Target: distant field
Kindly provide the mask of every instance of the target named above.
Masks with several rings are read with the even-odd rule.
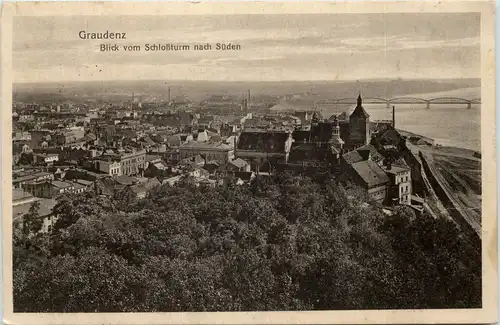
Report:
[[[172,97],[184,95],[193,101],[201,100],[212,94],[224,94],[242,98],[247,96],[247,91],[250,90],[252,98],[259,98],[259,96],[267,96],[274,97],[295,94],[310,94],[300,100],[310,103],[317,100],[342,97],[353,98],[357,97],[360,90],[364,97],[390,97],[441,92],[460,92],[464,89],[480,88],[480,79],[428,80],[406,80],[402,79],[390,80],[383,79],[379,80],[341,81],[293,81],[271,82],[262,81],[256,82],[223,82],[201,81],[171,81],[167,80],[133,81],[74,82],[43,83],[33,84],[14,84],[14,100],[23,101],[44,97],[50,99],[102,98],[102,99],[119,97],[123,99],[130,98],[133,92],[136,97],[166,96],[169,86]]]

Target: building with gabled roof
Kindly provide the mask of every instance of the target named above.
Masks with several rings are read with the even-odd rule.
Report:
[[[407,167],[394,165],[387,163],[382,167],[389,178],[388,191],[388,195],[390,199],[390,203],[397,204],[403,204],[410,205],[412,198],[412,184],[411,169]]]
[[[237,158],[231,161],[230,161],[227,167],[228,170],[231,171],[250,171],[250,166],[248,162],[241,158]]]
[[[221,164],[225,164],[229,161],[234,157],[234,153],[233,146],[231,145],[220,142],[214,142],[210,141],[206,142],[201,142],[194,141],[182,144],[177,148],[179,151],[179,158],[182,159],[193,157],[199,155],[207,160],[214,160]]]
[[[380,153],[377,150],[373,145],[369,144],[360,147],[354,150],[347,152],[342,155],[342,161],[347,164],[351,164],[365,160],[371,160],[375,162],[380,166],[383,160],[384,160],[384,156]]]
[[[291,132],[281,131],[260,131],[255,130],[251,131],[243,131],[238,139],[235,151],[235,157],[243,159],[251,163],[251,169],[257,171],[264,167],[265,168],[272,168],[274,165],[288,162],[289,155],[291,147],[293,141]]]
[[[350,165],[354,181],[361,187],[366,190],[368,197],[372,200],[381,203],[386,199],[388,186],[389,182],[389,178],[383,169],[378,165],[374,162],[370,160],[364,160]]]

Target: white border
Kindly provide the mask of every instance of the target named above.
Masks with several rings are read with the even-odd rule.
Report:
[[[235,3],[154,3],[108,2],[104,3],[88,2],[64,2],[42,3],[38,2],[4,3],[1,15],[1,94],[2,152],[7,153],[1,158],[2,174],[3,255],[4,324],[285,324],[302,324],[306,323],[323,324],[335,323],[350,324],[388,324],[445,323],[489,323],[497,321],[497,220],[496,187],[495,66],[494,35],[494,2],[453,1],[449,2],[376,2],[326,3],[322,2],[282,3],[245,2]],[[12,278],[11,189],[11,154],[12,60],[12,17],[17,16],[120,15],[189,15],[212,14],[269,14],[273,13],[290,14],[319,13],[386,13],[390,12],[430,13],[435,12],[481,12],[481,75],[482,83],[481,132],[482,156],[483,266],[483,309],[415,310],[330,311],[286,312],[271,312],[163,313],[153,313],[39,314],[12,313]]]

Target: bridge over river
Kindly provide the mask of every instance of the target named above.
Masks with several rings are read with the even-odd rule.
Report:
[[[469,109],[471,109],[473,104],[481,104],[481,98],[467,99],[456,97],[438,97],[429,99],[414,97],[399,97],[391,98],[367,97],[363,97],[363,103],[372,104],[386,104],[389,109],[391,105],[402,104],[419,104],[426,105],[426,109],[430,109],[431,105],[449,104],[464,105]],[[356,99],[350,98],[338,98],[336,99],[328,99],[317,101],[315,102],[315,106],[321,105],[356,104]]]

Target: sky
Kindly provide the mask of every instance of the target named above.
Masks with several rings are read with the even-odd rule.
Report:
[[[480,78],[480,13],[415,14],[392,14],[328,14],[246,15],[132,16],[16,17],[14,23],[13,46],[13,62],[14,82],[38,82],[112,80],[204,80],[223,81],[348,80],[395,78],[413,79],[428,78]],[[203,44],[208,43],[214,44],[218,42],[240,44],[240,51],[216,51],[144,52],[144,44]],[[126,33],[127,40],[81,40],[78,35],[80,31]],[[100,52],[100,43],[127,45],[141,45],[141,52]]]

